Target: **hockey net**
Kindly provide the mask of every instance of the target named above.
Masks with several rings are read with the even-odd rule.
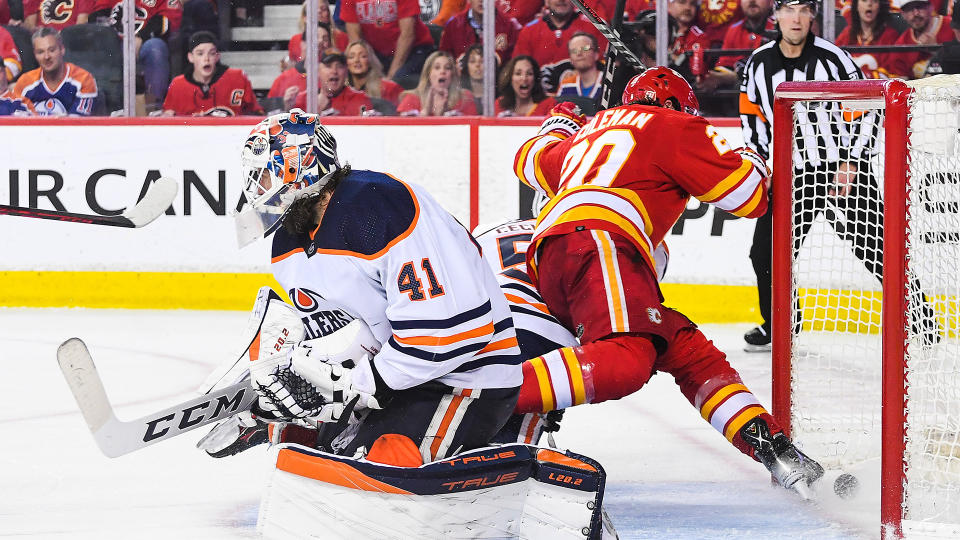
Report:
[[[830,470],[856,473],[884,537],[927,535],[960,538],[960,311],[960,78],[941,76],[910,83],[899,81],[855,81],[824,83],[788,83],[778,87],[774,136],[774,283],[773,298],[774,414],[788,425],[796,444]],[[838,192],[837,181],[848,177],[850,193]]]

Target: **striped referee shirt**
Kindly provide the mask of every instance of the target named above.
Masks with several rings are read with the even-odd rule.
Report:
[[[756,49],[749,58],[744,68],[740,89],[739,109],[744,140],[746,144],[765,158],[769,158],[772,135],[774,91],[782,81],[827,81],[863,79],[863,75],[848,53],[830,42],[810,34],[798,58],[786,58],[778,45],[779,40],[769,42]],[[859,159],[865,152],[872,130],[875,126],[875,113],[856,114],[857,122],[851,121],[849,111],[845,116],[838,102],[797,103],[795,110],[800,121],[796,128],[794,154],[794,164],[806,163],[815,166],[825,161],[833,162]]]

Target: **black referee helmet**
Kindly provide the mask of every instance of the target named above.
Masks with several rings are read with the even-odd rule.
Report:
[[[801,5],[805,4],[809,5],[815,15],[817,13],[820,1],[816,0],[774,0],[774,11],[779,10],[781,7],[789,5]]]

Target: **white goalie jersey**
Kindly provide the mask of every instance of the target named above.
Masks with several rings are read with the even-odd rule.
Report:
[[[278,229],[273,241],[272,272],[285,290],[307,291],[366,323],[383,346],[370,363],[356,366],[353,382],[360,389],[372,391],[378,382],[394,390],[402,390],[435,380],[456,388],[513,388],[522,382],[521,359],[510,311],[493,274],[482,261],[479,249],[466,230],[422,189],[378,172],[354,170],[336,188],[318,228],[309,235],[295,236]]]

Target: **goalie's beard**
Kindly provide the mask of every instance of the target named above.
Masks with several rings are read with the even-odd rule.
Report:
[[[332,194],[341,181],[352,171],[349,164],[332,174],[326,185],[318,193],[297,200],[292,203],[283,220],[282,226],[290,233],[296,235],[308,234],[318,227],[320,221],[321,210],[316,203]]]

